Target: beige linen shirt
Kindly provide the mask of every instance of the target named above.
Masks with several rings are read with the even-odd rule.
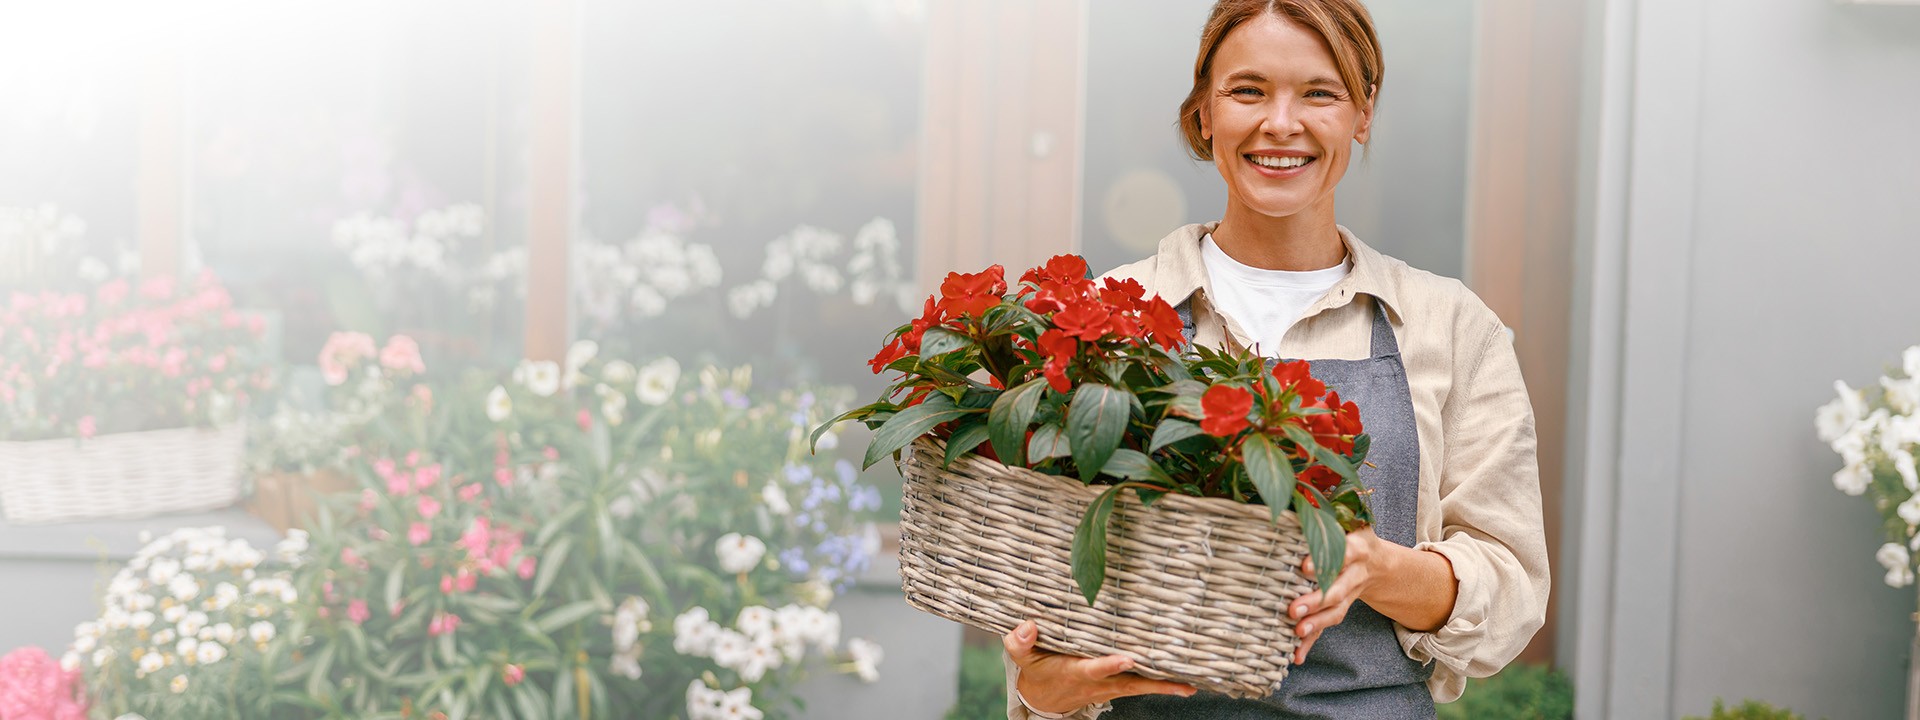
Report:
[[[1468,678],[1492,675],[1516,657],[1543,624],[1550,583],[1540,495],[1533,414],[1511,339],[1497,316],[1459,281],[1418,270],[1373,250],[1342,226],[1338,229],[1353,264],[1350,274],[1314,303],[1284,336],[1279,357],[1317,359],[1369,358],[1373,301],[1384,304],[1406,367],[1419,436],[1420,463],[1415,547],[1445,555],[1459,584],[1451,618],[1435,632],[1418,632],[1396,625],[1396,633],[1408,657],[1435,666],[1428,686],[1438,703],[1458,699]],[[1154,257],[1114,269],[1106,277],[1132,278],[1174,305],[1190,298],[1197,344],[1245,348],[1250,336],[1233,318],[1222,315],[1208,301],[1210,284],[1200,255],[1201,241],[1216,223],[1185,225],[1162,240]],[[1037,719],[1022,705],[1015,690],[1016,667],[1007,659],[1009,720]],[[1069,717],[1092,717],[1105,708],[1089,706]]]

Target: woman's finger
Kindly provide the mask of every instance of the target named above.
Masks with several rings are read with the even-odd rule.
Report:
[[[1126,656],[1116,654],[1088,660],[1081,661],[1080,666],[1088,680],[1103,680],[1130,671],[1135,667],[1132,659]]]
[[[1185,684],[1133,676],[1128,679],[1120,688],[1121,694],[1114,697],[1153,694],[1168,694],[1189,697],[1197,692],[1196,688]]]
[[[1026,620],[1003,636],[1003,646],[1007,653],[1017,665],[1024,667],[1030,662],[1034,653],[1033,646],[1037,638],[1037,624],[1031,620]]]
[[[1296,664],[1304,663],[1308,652],[1312,646],[1317,640],[1323,628],[1313,628],[1312,632],[1302,634],[1300,644],[1295,650],[1292,662]]]

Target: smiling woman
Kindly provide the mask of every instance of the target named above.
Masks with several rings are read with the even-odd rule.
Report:
[[[1300,637],[1286,680],[1262,700],[1233,699],[1131,674],[1138,657],[1079,658],[1040,650],[1036,623],[1025,623],[1006,634],[1009,718],[1434,718],[1436,703],[1457,699],[1467,677],[1492,675],[1516,657],[1543,622],[1549,583],[1533,416],[1514,348],[1499,318],[1461,282],[1420,270],[1371,248],[1335,220],[1336,192],[1356,150],[1370,141],[1384,73],[1383,55],[1368,10],[1357,0],[1220,0],[1203,31],[1191,89],[1180,109],[1180,127],[1191,156],[1212,163],[1227,187],[1221,220],[1178,228],[1160,242],[1155,256],[1114,270],[1106,277],[1134,280],[1180,310],[1188,340],[1197,345],[1256,350],[1271,358],[1311,359],[1314,376],[1357,403],[1373,443],[1362,479],[1375,523],[1347,535],[1345,562],[1336,579],[1288,607]]]

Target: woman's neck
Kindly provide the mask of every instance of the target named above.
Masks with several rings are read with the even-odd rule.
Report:
[[[1244,265],[1270,270],[1307,271],[1325,269],[1338,265],[1345,259],[1346,249],[1334,221],[1331,198],[1293,215],[1278,217],[1268,216],[1249,210],[1239,203],[1230,201],[1225,216],[1212,233],[1213,240],[1225,254]]]

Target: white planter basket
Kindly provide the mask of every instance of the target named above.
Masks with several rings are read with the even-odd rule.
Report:
[[[70,438],[24,442],[0,442],[0,509],[9,523],[44,523],[79,520],[144,517],[162,513],[212,509],[232,505],[241,498],[240,470],[244,451],[245,427],[237,425],[222,429],[171,429],[102,435],[81,442]]]

